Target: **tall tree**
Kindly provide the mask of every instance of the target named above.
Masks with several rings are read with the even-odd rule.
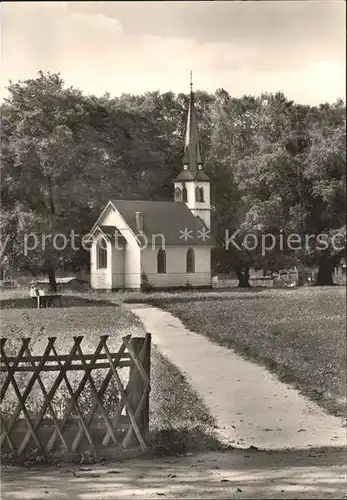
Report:
[[[284,256],[294,255],[298,264],[319,263],[318,284],[332,284],[332,270],[343,254],[343,250],[332,253],[330,244],[323,252],[319,239],[322,232],[329,240],[329,231],[340,229],[343,225],[345,212],[344,207],[345,156],[344,151],[345,134],[344,105],[340,102],[333,106],[327,105],[316,108],[295,105],[279,93],[274,96],[266,95],[262,96],[262,107],[254,137],[255,148],[238,164],[237,181],[244,200],[249,208],[245,217],[244,226],[250,229],[277,234],[279,229],[287,236],[294,233],[298,240],[295,251],[292,245],[285,244],[281,250]],[[307,241],[311,242],[308,248]]]
[[[317,238],[311,238],[308,247],[308,256],[310,263],[318,265],[317,285],[333,285],[333,270],[345,256],[346,246],[345,204],[346,193],[346,111],[344,103],[340,100],[332,105],[324,104],[312,109],[307,129],[309,144],[303,163],[303,181],[307,187],[305,192],[306,226],[306,231]],[[320,244],[324,234],[326,245]]]
[[[57,243],[53,236],[62,233],[69,240],[71,231],[79,232],[90,227],[90,221],[88,205],[93,193],[97,190],[97,173],[103,161],[100,151],[95,142],[96,138],[93,128],[90,124],[90,103],[86,101],[79,91],[71,88],[66,89],[60,75],[40,73],[38,78],[9,85],[9,97],[3,107],[1,120],[2,124],[2,202],[5,215],[2,222],[6,232],[11,235],[12,248],[11,257],[21,262],[25,261],[28,266],[39,265],[48,275],[52,291],[56,290],[55,270],[57,265],[58,254],[73,252],[69,244],[62,250],[57,250],[57,246],[61,248],[62,242]],[[40,242],[29,252],[19,252],[18,240],[27,241],[29,233],[35,233]],[[17,230],[13,234],[14,224]]]
[[[245,218],[249,207],[248,201],[244,195],[238,174],[241,163],[255,150],[254,135],[256,129],[260,106],[259,100],[251,96],[244,96],[238,99],[232,99],[225,90],[219,89],[215,94],[215,100],[211,110],[212,131],[209,154],[209,161],[212,166],[213,209],[213,225],[215,236],[219,244],[219,248],[213,251],[213,266],[220,272],[227,272],[234,271],[239,281],[239,287],[249,287],[249,273],[251,267],[258,267],[261,256],[258,249],[250,249],[245,240],[248,230],[244,225]]]

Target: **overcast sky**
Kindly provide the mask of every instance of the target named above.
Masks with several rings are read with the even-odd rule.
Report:
[[[1,2],[1,19],[2,54],[1,63],[1,96],[6,95],[5,88],[9,79],[16,81],[34,77],[40,69],[44,71],[59,72],[67,83],[80,88],[87,93],[100,95],[107,91],[112,95],[124,93],[141,93],[152,90],[183,92],[189,91],[189,71],[192,69],[195,87],[213,92],[218,88],[224,88],[233,96],[281,91],[289,98],[298,102],[313,104],[345,97],[345,0],[257,1],[195,2],[184,1],[140,2]]]

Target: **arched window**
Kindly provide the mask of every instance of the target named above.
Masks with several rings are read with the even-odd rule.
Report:
[[[166,273],[166,254],[165,250],[161,249],[159,249],[157,256],[157,272],[163,274],[161,273]]]
[[[204,200],[204,191],[203,187],[199,187],[197,186],[195,190],[196,200],[198,202],[203,202]]]
[[[178,187],[175,189],[174,196],[175,201],[182,201],[182,193],[180,188]]]
[[[97,269],[106,269],[107,267],[107,243],[105,239],[104,238],[100,238],[97,242],[96,248],[97,264]]]
[[[182,197],[184,202],[187,202],[188,195],[187,194],[187,190],[185,186],[182,190]]]
[[[204,188],[202,187],[200,187],[200,200],[198,201],[203,202],[204,202]]]
[[[195,257],[194,250],[191,248],[189,248],[186,255],[186,272],[189,273],[194,273],[195,271]]]

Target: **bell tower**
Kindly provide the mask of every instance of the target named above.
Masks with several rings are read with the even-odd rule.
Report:
[[[174,191],[175,201],[184,202],[194,215],[200,217],[210,231],[211,227],[210,181],[203,169],[203,163],[201,155],[199,136],[195,106],[192,79],[192,74],[191,72],[190,92],[188,112],[187,117],[185,141],[183,159],[183,169],[174,181]]]

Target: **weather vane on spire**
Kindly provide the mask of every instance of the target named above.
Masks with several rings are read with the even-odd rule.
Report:
[[[193,86],[192,75],[192,71],[190,71],[190,88],[192,92]]]

